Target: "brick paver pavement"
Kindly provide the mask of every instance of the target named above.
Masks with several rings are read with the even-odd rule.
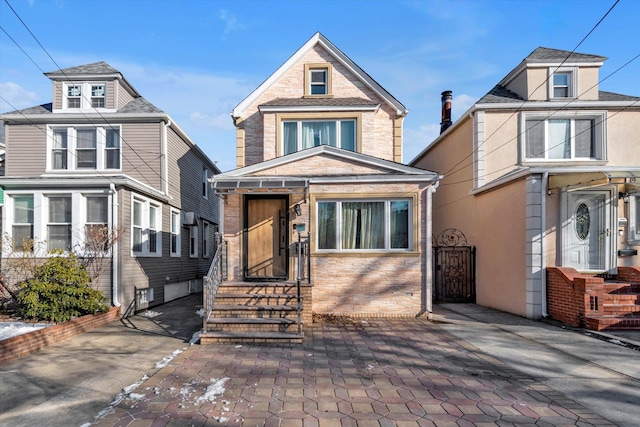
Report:
[[[159,427],[163,426],[326,427],[508,426],[610,426],[614,425],[578,403],[518,372],[444,331],[430,321],[419,319],[372,319],[353,323],[316,323],[306,331],[303,345],[227,345],[191,346],[133,390],[129,390],[101,415],[92,425],[103,426]]]

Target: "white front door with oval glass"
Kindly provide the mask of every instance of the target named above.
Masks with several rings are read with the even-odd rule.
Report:
[[[566,203],[566,212],[563,230],[564,239],[563,266],[572,267],[579,271],[602,272],[608,271],[611,267],[610,262],[613,240],[611,222],[611,191],[575,191],[567,194]]]

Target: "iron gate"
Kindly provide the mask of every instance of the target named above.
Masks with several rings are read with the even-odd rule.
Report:
[[[475,286],[475,263],[476,247],[468,246],[466,238],[460,230],[451,228],[443,231],[434,241],[433,253],[434,279],[434,293],[433,298],[434,302],[454,302],[475,303],[476,299]]]

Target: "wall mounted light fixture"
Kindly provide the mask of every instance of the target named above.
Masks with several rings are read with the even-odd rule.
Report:
[[[301,216],[302,214],[302,212],[300,204],[296,204],[294,207],[294,211],[297,216]]]

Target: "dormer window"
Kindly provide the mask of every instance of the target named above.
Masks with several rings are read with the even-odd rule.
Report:
[[[81,97],[82,95],[81,86],[77,85],[72,86],[67,86],[67,108],[81,108]]]
[[[105,108],[105,87],[104,83],[99,85],[91,85],[91,102],[93,108]]]
[[[102,82],[97,83],[93,82],[86,82],[84,83],[79,83],[67,84],[64,92],[63,92],[65,99],[62,105],[66,105],[66,109],[103,109],[107,107],[106,95],[107,89],[106,83]]]
[[[559,99],[574,98],[577,96],[576,91],[576,78],[577,72],[573,69],[562,69],[550,70],[551,74],[549,80],[549,99]]]
[[[330,96],[332,92],[331,89],[331,64],[305,64],[305,96]]]

